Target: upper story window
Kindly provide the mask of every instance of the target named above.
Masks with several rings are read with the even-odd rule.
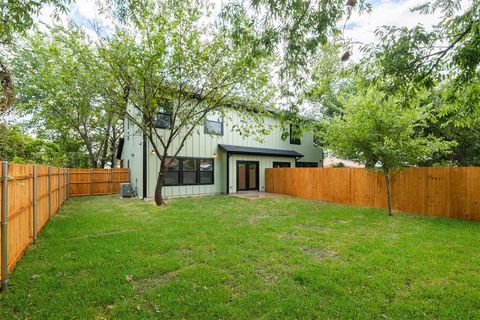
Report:
[[[290,127],[290,144],[300,145],[301,144],[301,140],[299,137],[300,133],[300,129],[298,125],[291,124]]]
[[[172,125],[172,108],[171,101],[163,99],[161,99],[158,103],[158,110],[154,118],[154,127],[156,128],[167,129],[171,129]]]
[[[205,122],[204,131],[206,134],[223,135],[223,115],[218,112],[210,112],[206,115]]]

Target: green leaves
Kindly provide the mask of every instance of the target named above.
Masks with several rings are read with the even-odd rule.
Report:
[[[73,25],[66,26],[57,26],[50,29],[48,33],[36,32],[26,38],[22,46],[16,50],[14,62],[14,69],[17,80],[16,86],[17,100],[17,112],[26,116],[30,120],[29,124],[37,134],[45,134],[56,137],[61,136],[70,138],[70,143],[74,144],[80,141],[84,144],[83,151],[88,153],[91,165],[104,164],[106,160],[107,150],[111,130],[117,122],[110,111],[111,105],[117,103],[115,96],[109,95],[112,80],[105,72],[96,50],[82,29]]]
[[[437,153],[446,153],[454,143],[444,141],[424,132],[428,115],[426,111],[421,109],[413,100],[408,108],[403,107],[403,102],[400,97],[386,95],[375,87],[368,87],[357,94],[348,96],[343,99],[343,114],[334,118],[331,122],[325,126],[326,130],[322,137],[327,147],[333,150],[343,157],[363,162],[370,168],[379,165],[383,168],[399,168],[416,164],[429,159]]]
[[[0,0],[0,43],[9,43],[15,34],[23,34],[33,26],[33,16],[39,13],[42,7],[46,5],[50,5],[54,7],[54,16],[61,12],[66,12],[67,8],[67,4],[71,2],[71,0],[24,0],[20,1],[10,0]]]

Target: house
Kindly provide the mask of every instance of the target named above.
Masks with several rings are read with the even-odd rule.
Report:
[[[198,128],[188,140],[174,161],[169,166],[166,173],[163,194],[167,198],[200,195],[225,194],[247,191],[265,191],[265,169],[277,167],[315,167],[322,166],[322,149],[314,145],[313,135],[307,134],[298,139],[291,135],[286,140],[282,140],[282,130],[279,120],[269,116],[264,119],[264,124],[274,126],[273,130],[260,141],[254,137],[242,137],[234,128],[239,125],[240,117],[236,116],[236,110],[230,109],[226,116],[212,114],[208,115],[203,126]],[[160,161],[153,151],[151,144],[133,124],[126,119],[125,123],[123,144],[120,152],[123,167],[130,169],[131,182],[139,197],[144,198],[153,198],[155,187],[160,165]],[[160,134],[168,129],[160,114],[157,120],[157,126]]]

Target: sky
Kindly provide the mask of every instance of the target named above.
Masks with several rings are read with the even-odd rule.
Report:
[[[344,36],[352,41],[356,43],[369,44],[375,41],[374,31],[379,27],[387,25],[412,27],[421,22],[425,27],[429,28],[440,20],[438,15],[421,15],[411,12],[410,9],[426,2],[426,0],[367,0],[372,6],[372,12],[363,14],[353,13],[346,24]],[[94,34],[88,20],[99,20],[107,26],[111,24],[107,19],[98,14],[97,8],[95,4],[95,0],[77,0],[71,5],[68,17],[61,17],[64,23],[69,19],[73,20],[78,24],[83,25],[88,33]],[[38,19],[45,23],[51,23],[50,13],[52,9],[47,7],[43,9]],[[213,0],[218,8],[224,0]],[[339,26],[343,27],[345,21],[341,21]],[[354,49],[354,55],[359,51]]]

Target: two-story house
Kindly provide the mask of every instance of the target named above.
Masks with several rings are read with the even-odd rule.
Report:
[[[231,109],[227,117],[213,114],[206,117],[203,128],[198,128],[187,141],[175,160],[171,163],[166,172],[163,193],[166,198],[201,195],[226,194],[247,191],[265,191],[265,169],[277,167],[317,167],[322,165],[322,149],[314,145],[313,134],[306,134],[300,139],[294,137],[290,131],[290,138],[282,139],[282,131],[280,121],[273,117],[265,117],[264,123],[273,127],[270,134],[262,137],[262,141],[253,137],[244,137],[232,128],[241,120],[234,114],[238,111]],[[160,160],[154,153],[151,145],[133,124],[126,120],[121,150],[122,165],[130,169],[130,180],[139,197],[144,198],[149,198],[153,197],[160,164]],[[168,123],[159,117],[157,123],[157,130],[168,130]],[[173,142],[175,148],[178,142]]]

